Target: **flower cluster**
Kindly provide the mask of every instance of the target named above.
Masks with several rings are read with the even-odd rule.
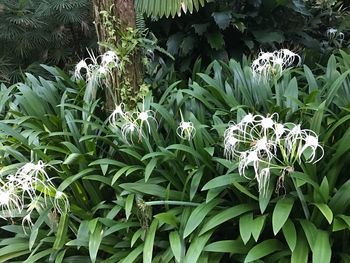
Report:
[[[128,142],[134,143],[134,139],[137,135],[139,142],[147,133],[150,134],[151,132],[151,127],[152,123],[158,126],[158,122],[155,116],[155,112],[151,110],[145,110],[144,102],[143,102],[142,110],[130,111],[126,111],[123,103],[116,105],[115,109],[108,118],[108,122],[109,122],[113,129],[120,128],[123,139]],[[185,121],[181,113],[181,121],[179,125],[176,130],[177,135],[182,139],[190,141],[194,137],[196,133],[196,129],[191,121]]]
[[[6,175],[0,182],[0,206],[2,213],[1,217],[5,219],[8,218],[15,217],[24,213],[23,223],[28,222],[27,223],[31,224],[31,214],[38,206],[41,203],[47,205],[48,198],[52,203],[55,210],[59,212],[66,211],[69,209],[69,204],[67,196],[63,193],[57,190],[54,185],[51,178],[48,175],[45,170],[45,164],[41,161],[36,162],[38,163],[29,162],[25,164],[14,174]]]
[[[112,69],[118,66],[119,62],[118,57],[114,51],[108,51],[101,55],[96,57],[91,51],[88,51],[90,57],[82,60],[76,65],[74,75],[75,79],[83,79],[82,71],[85,71],[85,77],[87,81],[96,80],[98,81],[101,77],[105,77]]]
[[[258,58],[253,61],[251,67],[254,77],[260,80],[268,80],[272,76],[281,75],[282,71],[286,68],[292,66],[295,62],[298,66],[301,62],[301,59],[299,55],[287,49],[282,49],[272,52],[260,52]]]
[[[155,112],[151,110],[145,110],[144,103],[141,111],[137,110],[132,112],[124,110],[124,105],[122,102],[119,106],[117,104],[115,109],[109,117],[108,120],[112,127],[115,128],[120,127],[123,138],[128,142],[133,143],[133,139],[135,134],[137,134],[140,141],[145,135],[145,131],[151,134],[151,124],[153,121],[158,127],[158,123],[155,117]]]
[[[254,169],[255,178],[258,183],[259,191],[264,193],[268,186],[271,170],[273,169],[281,172],[282,178],[286,172],[293,171],[295,162],[299,162],[304,161],[308,163],[315,163],[323,157],[324,152],[318,141],[318,136],[312,130],[306,129],[302,129],[301,126],[293,123],[278,123],[278,114],[275,113],[270,116],[248,114],[238,123],[231,123],[224,133],[224,153],[227,159],[239,158],[239,174],[244,176],[247,169],[252,166]],[[317,151],[319,148],[321,152],[321,156],[317,159]]]

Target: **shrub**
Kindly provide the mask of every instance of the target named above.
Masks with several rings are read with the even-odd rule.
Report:
[[[349,224],[349,179],[346,173],[349,161],[349,72],[350,56],[342,52],[337,56],[331,56],[326,68],[317,68],[317,76],[307,67],[283,70],[282,74],[262,82],[256,80],[247,61],[240,64],[233,60],[226,64],[215,61],[202,73],[198,74],[186,89],[177,89],[178,83],[171,84],[156,103],[150,94],[132,112],[120,105],[109,119],[102,115],[100,101],[82,101],[84,87],[78,86],[59,70],[46,67],[57,79],[53,82],[27,74],[26,82],[9,87],[1,86],[1,106],[0,139],[2,155],[1,164],[1,180],[16,172],[24,163],[41,161],[47,165],[46,170],[57,190],[68,196],[70,211],[57,211],[52,204],[39,198],[40,206],[32,215],[33,227],[22,226],[21,214],[2,222],[0,261],[39,262],[163,262],[310,262],[347,262],[350,256],[346,246]],[[239,174],[239,158],[225,159],[224,139],[225,131],[232,122],[237,123],[249,113],[270,116],[278,114],[280,123],[292,123],[314,131],[324,149],[323,159],[316,163],[307,162],[313,153],[307,151],[294,162],[294,169],[286,171],[282,181],[280,172],[271,172],[267,191],[260,191],[251,165],[246,166],[245,177]],[[42,189],[34,188],[39,197]],[[322,156],[318,149],[317,158]]]

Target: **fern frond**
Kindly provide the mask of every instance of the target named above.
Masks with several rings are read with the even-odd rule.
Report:
[[[145,20],[142,13],[138,12],[136,12],[136,27],[138,31],[143,32],[146,28]]]

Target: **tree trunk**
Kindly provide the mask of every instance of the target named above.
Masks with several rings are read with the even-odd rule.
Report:
[[[136,15],[134,5],[134,0],[93,0],[93,3],[95,26],[99,43],[106,43],[111,44],[117,47],[120,40],[120,36],[118,32],[126,32],[128,27],[135,28],[136,20]],[[121,78],[127,78],[131,88],[128,92],[131,96],[135,97],[139,91],[139,87],[142,81],[142,70],[141,59],[137,51],[129,57],[130,61],[125,67],[123,76],[117,73],[119,72],[114,72],[113,76],[108,83],[113,92],[116,96],[116,101],[114,101],[106,87],[105,98],[105,110],[109,112],[114,110],[116,104],[122,103],[123,98],[121,95]],[[113,39],[110,39],[109,33],[103,24],[103,17],[100,11],[108,11],[112,17],[116,18],[114,27],[116,33]],[[100,45],[99,50],[101,54],[106,51],[105,47],[101,46]]]

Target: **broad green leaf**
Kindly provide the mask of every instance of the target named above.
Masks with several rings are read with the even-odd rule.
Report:
[[[147,182],[149,178],[157,164],[157,160],[156,158],[152,158],[150,162],[146,165],[145,170],[145,182]]]
[[[272,223],[274,235],[278,235],[277,234],[283,226],[287,220],[291,211],[293,207],[294,201],[294,199],[285,197],[279,200],[276,205],[273,212],[272,219]]]
[[[262,30],[264,31],[254,31],[252,32],[257,41],[263,43],[274,43],[272,42],[282,43],[284,40],[284,36],[282,32],[274,31]]]
[[[267,215],[261,215],[263,216],[259,216],[253,220],[251,227],[252,229],[251,228],[252,235],[255,241],[257,242],[262,231],[264,227],[265,221],[267,217]]]
[[[283,233],[289,247],[292,252],[293,252],[296,246],[297,240],[297,236],[295,227],[291,219],[288,219],[282,228]]]
[[[327,232],[326,231],[318,230],[316,236],[316,240],[314,246],[312,260],[313,263],[330,263],[331,261],[331,257],[332,253],[331,246],[329,240],[329,236]]]
[[[346,210],[350,203],[350,179],[343,184],[341,186],[337,191],[333,197],[331,199],[329,203],[329,206],[332,210],[334,214],[337,214],[342,213]]]
[[[290,108],[291,112],[295,112],[298,108],[298,104],[295,102],[298,98],[298,86],[296,78],[294,77],[289,83],[285,91],[284,96],[286,99],[285,106],[288,108]]]
[[[35,223],[32,227],[30,236],[29,241],[29,248],[31,251],[34,245],[39,232],[39,230],[41,226],[48,217],[48,213],[50,212],[51,207],[50,207],[45,210],[44,210]]]
[[[260,193],[259,191],[259,205],[261,214],[263,214],[265,211],[267,207],[270,203],[270,200],[275,189],[274,188],[274,184],[270,183],[268,186],[268,188],[263,194],[262,190]]]
[[[186,224],[184,231],[183,238],[185,238],[191,234],[200,224],[202,224],[204,219],[212,209],[216,207],[221,201],[222,200],[215,199],[207,203],[203,203],[194,209],[189,218]]]
[[[119,167],[124,167],[125,165],[124,163],[114,160],[106,158],[104,159],[99,159],[94,161],[89,164],[89,166],[101,165],[105,165]]]
[[[332,224],[332,231],[334,232],[343,230],[349,228],[349,227],[342,219],[335,217]]]
[[[33,253],[24,261],[22,262],[25,263],[30,263],[39,262],[37,261],[43,258],[46,257],[51,254],[54,250],[51,248],[44,250],[37,253]]]
[[[56,251],[57,250],[61,249],[64,245],[67,239],[68,222],[69,220],[67,213],[65,212],[66,213],[62,213],[60,219],[57,230],[55,242],[54,242],[53,247]]]
[[[253,194],[245,187],[239,183],[237,182],[233,182],[233,186],[239,190],[239,191],[248,196],[254,200],[258,201],[256,200],[260,199]]]
[[[67,250],[66,249],[64,250],[60,250],[62,251],[58,252],[55,258],[55,262],[53,263],[62,263],[65,256],[65,254]]]
[[[198,262],[198,260],[205,246],[212,234],[212,231],[210,231],[203,235],[194,237],[194,238],[189,247],[185,257],[183,263],[200,263],[202,262]]]
[[[225,43],[223,34],[218,30],[214,30],[216,31],[208,32],[205,34],[208,42],[211,48],[218,50],[224,47]]]
[[[89,253],[92,263],[95,263],[97,258],[97,254],[99,250],[100,246],[103,236],[103,232],[102,225],[98,222],[91,235],[90,234],[89,243]]]
[[[308,263],[309,261],[308,262],[309,247],[304,235],[302,232],[298,232],[297,236],[297,240],[295,248],[292,253],[291,259],[291,263]]]
[[[151,195],[163,198],[165,198],[167,194],[167,190],[163,187],[157,184],[153,184],[147,183],[147,184],[143,182],[144,183],[126,183],[118,185],[122,188],[131,192],[137,192]],[[173,199],[177,200],[181,199],[181,192],[171,191],[168,194],[169,199]]]
[[[8,245],[1,248],[0,249],[0,262],[5,262],[11,259],[13,259],[19,256],[28,254],[30,253],[28,245],[28,242],[24,242],[26,243],[20,243]]]
[[[253,213],[248,213],[246,214],[241,216],[239,220],[239,224],[240,236],[245,244],[247,244],[251,236],[252,228],[251,228],[253,221]]]
[[[219,28],[223,30],[227,28],[230,25],[231,21],[232,15],[230,11],[225,11],[221,12],[214,12],[212,15],[216,23],[219,27]]]
[[[280,241],[274,239],[270,239],[262,242],[254,246],[248,253],[244,261],[244,263],[255,261],[275,252],[281,250],[283,250],[283,246]]]
[[[125,211],[126,219],[128,220],[130,216],[134,201],[134,194],[129,194],[126,199],[125,202]]]
[[[331,210],[328,206],[327,204],[317,203],[313,204],[318,208],[325,217],[327,220],[329,224],[331,224],[333,219],[333,214]]]
[[[64,190],[77,180],[95,171],[96,170],[92,168],[88,168],[86,169],[81,171],[75,175],[69,177],[64,180],[60,185],[57,190],[63,192],[64,192]]]
[[[131,247],[133,247],[137,240],[141,237],[143,241],[144,239],[144,237],[146,230],[142,228],[141,228],[136,231],[134,233],[131,240]]]
[[[302,219],[300,222],[301,224],[307,239],[309,244],[312,251],[314,251],[314,244],[316,239],[317,229],[313,223],[307,220]]]
[[[158,219],[154,219],[151,224],[147,232],[143,250],[143,263],[152,263],[152,258],[154,243],[155,235],[158,225]]]
[[[125,257],[124,260],[121,261],[121,263],[132,263],[136,262],[136,260],[142,252],[143,250],[143,244],[142,244],[136,248]]]
[[[229,173],[231,174],[228,174],[216,177],[212,179],[203,186],[202,191],[224,186],[228,186],[232,185],[233,182],[242,182],[246,180],[238,174],[234,173]]]
[[[252,205],[248,204],[242,204],[224,210],[224,211],[218,213],[214,216],[209,219],[204,225],[199,234],[200,235],[201,235],[208,231],[225,222],[246,212],[254,210],[256,208]]]
[[[64,164],[69,165],[73,164],[78,163],[83,160],[84,160],[84,158],[83,154],[77,153],[71,153],[65,160],[63,163]]]
[[[169,211],[168,212],[160,213],[154,216],[156,218],[162,223],[165,223],[174,227],[177,227],[179,222],[179,221],[174,214]]]
[[[202,167],[195,172],[191,181],[190,192],[190,201],[192,201],[197,192],[198,188],[200,184],[200,182],[202,178],[204,170],[204,166],[200,166]]]
[[[184,249],[182,241],[181,241],[179,233],[176,231],[174,231],[169,233],[169,240],[172,252],[177,262],[182,262],[184,255],[185,252]]]
[[[249,249],[250,248],[241,242],[243,241],[237,240],[221,240],[223,241],[218,241],[207,245],[204,249],[204,251],[210,252],[221,253],[240,254],[244,254],[248,253]]]

